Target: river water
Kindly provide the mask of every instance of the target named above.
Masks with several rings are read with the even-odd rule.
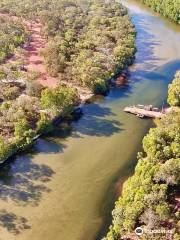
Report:
[[[84,116],[78,121],[73,123],[70,127],[65,124],[55,130],[51,136],[38,140],[31,153],[19,155],[11,162],[2,167],[0,171],[0,240],[99,240],[107,230],[107,227],[111,220],[111,213],[117,194],[121,190],[122,184],[133,171],[136,161],[136,154],[140,148],[142,139],[153,122],[141,119],[123,112],[123,107],[134,104],[152,104],[159,107],[166,98],[168,83],[172,80],[174,73],[180,66],[180,27],[159,16],[136,1],[122,1],[128,7],[137,31],[137,51],[135,63],[130,69],[129,85],[119,88],[114,88],[106,98],[98,98],[95,102],[84,107]]]

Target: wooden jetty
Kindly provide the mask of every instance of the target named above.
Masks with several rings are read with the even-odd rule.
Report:
[[[138,105],[136,106],[125,107],[124,110],[126,112],[134,114],[139,117],[142,118],[148,117],[149,118],[163,118],[161,117],[165,114],[157,108],[153,108],[152,105],[145,106],[143,105]]]

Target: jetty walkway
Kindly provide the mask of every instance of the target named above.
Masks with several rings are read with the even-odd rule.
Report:
[[[134,114],[139,117],[142,118],[148,117],[149,118],[162,118],[165,113],[166,112],[161,111],[157,108],[153,108],[152,105],[147,106],[141,105],[137,105],[139,106],[135,106],[125,107],[124,110],[126,112]]]

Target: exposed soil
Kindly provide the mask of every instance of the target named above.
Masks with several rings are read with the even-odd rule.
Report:
[[[59,83],[59,79],[51,77],[47,72],[47,71],[44,64],[44,60],[40,53],[41,50],[45,48],[46,42],[45,38],[41,35],[42,29],[42,24],[38,22],[32,21],[34,22],[27,22],[26,20],[26,24],[28,27],[29,32],[30,30],[31,35],[31,39],[28,45],[24,47],[25,53],[25,57],[24,59],[26,68],[30,71],[35,71],[39,73],[38,80],[43,86],[46,86],[52,88],[56,87]]]
[[[40,53],[41,50],[45,48],[46,42],[46,41],[42,34],[42,24],[38,21],[29,21],[22,19],[22,20],[24,24],[27,28],[31,35],[29,43],[24,46],[23,48],[24,52],[23,51],[23,56],[12,56],[11,58],[7,59],[6,63],[9,62],[13,62],[14,60],[18,60],[20,59],[24,61],[24,67],[29,71],[33,71],[38,73],[38,77],[37,80],[44,86],[46,86],[52,88],[56,87],[59,83],[59,79],[51,77],[47,72],[46,68],[45,67],[44,60]],[[0,13],[0,17],[5,17],[10,18],[15,21],[19,20],[18,17],[9,15],[9,14],[4,13]]]

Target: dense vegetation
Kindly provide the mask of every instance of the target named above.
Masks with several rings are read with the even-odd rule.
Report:
[[[45,58],[45,62],[48,70],[51,75],[57,77],[62,81],[70,81],[76,84],[89,88],[96,93],[105,93],[108,89],[108,84],[107,80],[118,71],[121,70],[131,63],[135,50],[134,42],[135,34],[135,30],[129,19],[127,11],[122,5],[113,1],[94,0],[88,1],[76,1],[70,0],[66,1],[60,0],[36,0],[38,1],[28,0],[21,1],[15,0],[2,0],[0,4],[2,11],[32,19],[33,18],[39,18],[43,24],[43,32],[48,42],[47,47],[42,53]]]
[[[0,16],[0,64],[8,57],[9,57],[13,54],[15,49],[19,46],[20,46],[26,41],[28,36],[26,31],[23,25],[18,21],[13,21],[5,17]]]
[[[126,181],[123,187],[122,195],[116,203],[115,208],[113,211],[113,223],[105,240],[135,239],[135,235],[134,231],[136,227],[140,226],[144,229],[148,230],[161,229],[171,230],[171,233],[153,234],[144,233],[142,238],[148,240],[152,239],[161,240],[169,239],[178,240],[180,236],[178,233],[178,223],[180,215],[179,208],[179,193],[178,191],[180,183],[180,112],[178,107],[158,121],[156,128],[150,129],[149,134],[143,138],[143,146],[144,152],[138,154],[138,162],[133,176]],[[179,73],[177,73],[176,77],[172,84],[169,87],[169,94],[168,99],[170,104],[179,106],[180,88],[180,82]]]
[[[33,139],[37,134],[46,132],[52,130],[52,120],[57,116],[66,114],[72,110],[72,106],[74,105],[78,98],[76,91],[65,86],[60,86],[55,89],[46,89],[35,82],[29,80],[27,73],[22,72],[18,64],[11,64],[3,65],[0,70],[3,77],[0,82],[0,94],[1,98],[0,113],[0,161],[2,161],[19,149],[23,149],[32,143]]]
[[[149,6],[155,11],[161,14],[166,17],[167,17],[179,24],[180,24],[180,1],[178,0],[139,0]]]

